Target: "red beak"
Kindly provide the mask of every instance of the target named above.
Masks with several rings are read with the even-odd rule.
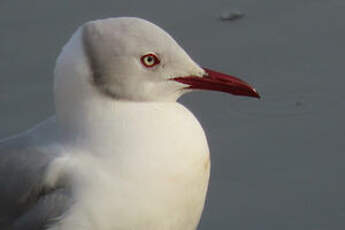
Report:
[[[208,90],[219,91],[236,95],[253,97],[260,98],[260,96],[254,88],[247,83],[236,77],[228,75],[208,69],[204,68],[206,75],[202,77],[195,76],[179,77],[172,79],[178,82],[189,85],[188,89],[195,89]]]

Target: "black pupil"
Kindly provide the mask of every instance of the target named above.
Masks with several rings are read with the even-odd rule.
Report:
[[[154,60],[152,56],[148,56],[147,59],[148,63],[154,62],[152,61]]]

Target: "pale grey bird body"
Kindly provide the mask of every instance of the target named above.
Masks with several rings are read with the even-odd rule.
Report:
[[[204,205],[209,178],[210,166],[208,144],[203,130],[198,121],[190,111],[176,101],[181,95],[194,89],[216,90],[241,95],[258,97],[257,92],[246,83],[236,78],[199,67],[167,33],[152,23],[136,18],[113,18],[90,22],[80,27],[65,46],[57,61],[54,86],[56,115],[24,134],[4,140],[0,144],[0,228],[22,230],[126,230],[139,229],[162,230],[193,230],[197,228]]]

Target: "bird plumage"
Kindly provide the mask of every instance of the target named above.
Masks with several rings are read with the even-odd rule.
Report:
[[[192,113],[177,101],[180,96],[195,89],[215,90],[243,96],[259,97],[255,89],[240,79],[201,67],[195,63],[170,35],[157,26],[143,19],[125,17],[105,19],[89,22],[80,27],[66,44],[57,60],[55,71],[54,88],[56,115],[47,121],[22,135],[7,139],[0,143],[0,183],[7,186],[0,186],[0,229],[33,230],[127,230],[139,229],[162,230],[195,230],[199,222],[206,198],[210,169],[209,149],[203,129]]]
[[[8,190],[13,190],[25,169],[29,171],[27,183],[16,197],[12,197],[4,208],[19,202],[17,198],[23,196],[25,206],[12,206],[20,212],[20,216],[14,215],[6,224],[13,227],[22,221],[22,215],[27,219],[22,222],[43,229],[77,230],[81,229],[104,230],[127,229],[195,229],[199,221],[206,194],[209,175],[209,154],[206,138],[200,125],[192,114],[176,100],[183,92],[184,85],[167,79],[184,74],[203,75],[203,70],[193,62],[169,35],[158,27],[144,20],[135,18],[119,18],[91,22],[81,26],[64,48],[57,62],[55,73],[55,85],[56,119],[53,119],[21,137],[12,140],[14,146],[22,145],[21,155],[15,155],[5,146],[1,156],[1,161],[6,163],[9,156],[15,166],[22,170],[9,178],[2,177],[1,183],[11,180]],[[147,52],[159,53],[163,66],[149,71],[138,64],[135,58]],[[44,129],[58,134],[35,143],[31,138],[41,136]],[[99,84],[94,79],[97,72],[106,79]],[[3,166],[1,170],[12,174],[18,172]],[[25,194],[32,189],[38,192],[32,192],[33,202]],[[65,196],[68,201],[66,205],[60,198]],[[50,214],[49,210],[55,207],[58,211]],[[111,95],[104,94],[105,89],[111,91]],[[35,151],[30,151],[30,145],[34,145]],[[126,49],[128,40],[133,40]],[[4,215],[10,213],[3,209]],[[5,192],[1,188],[0,195]]]

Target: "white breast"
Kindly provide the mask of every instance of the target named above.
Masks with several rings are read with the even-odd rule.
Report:
[[[113,113],[102,114],[103,120],[97,120],[89,117],[87,129],[88,136],[81,136],[76,147],[62,159],[56,161],[52,166],[48,175],[64,173],[73,178],[70,182],[76,203],[64,216],[61,221],[49,230],[75,230],[118,230],[137,229],[164,230],[191,230],[196,229],[204,204],[207,188],[210,168],[208,147],[204,132],[196,118],[184,107],[177,103],[129,103],[123,102],[116,105]]]

